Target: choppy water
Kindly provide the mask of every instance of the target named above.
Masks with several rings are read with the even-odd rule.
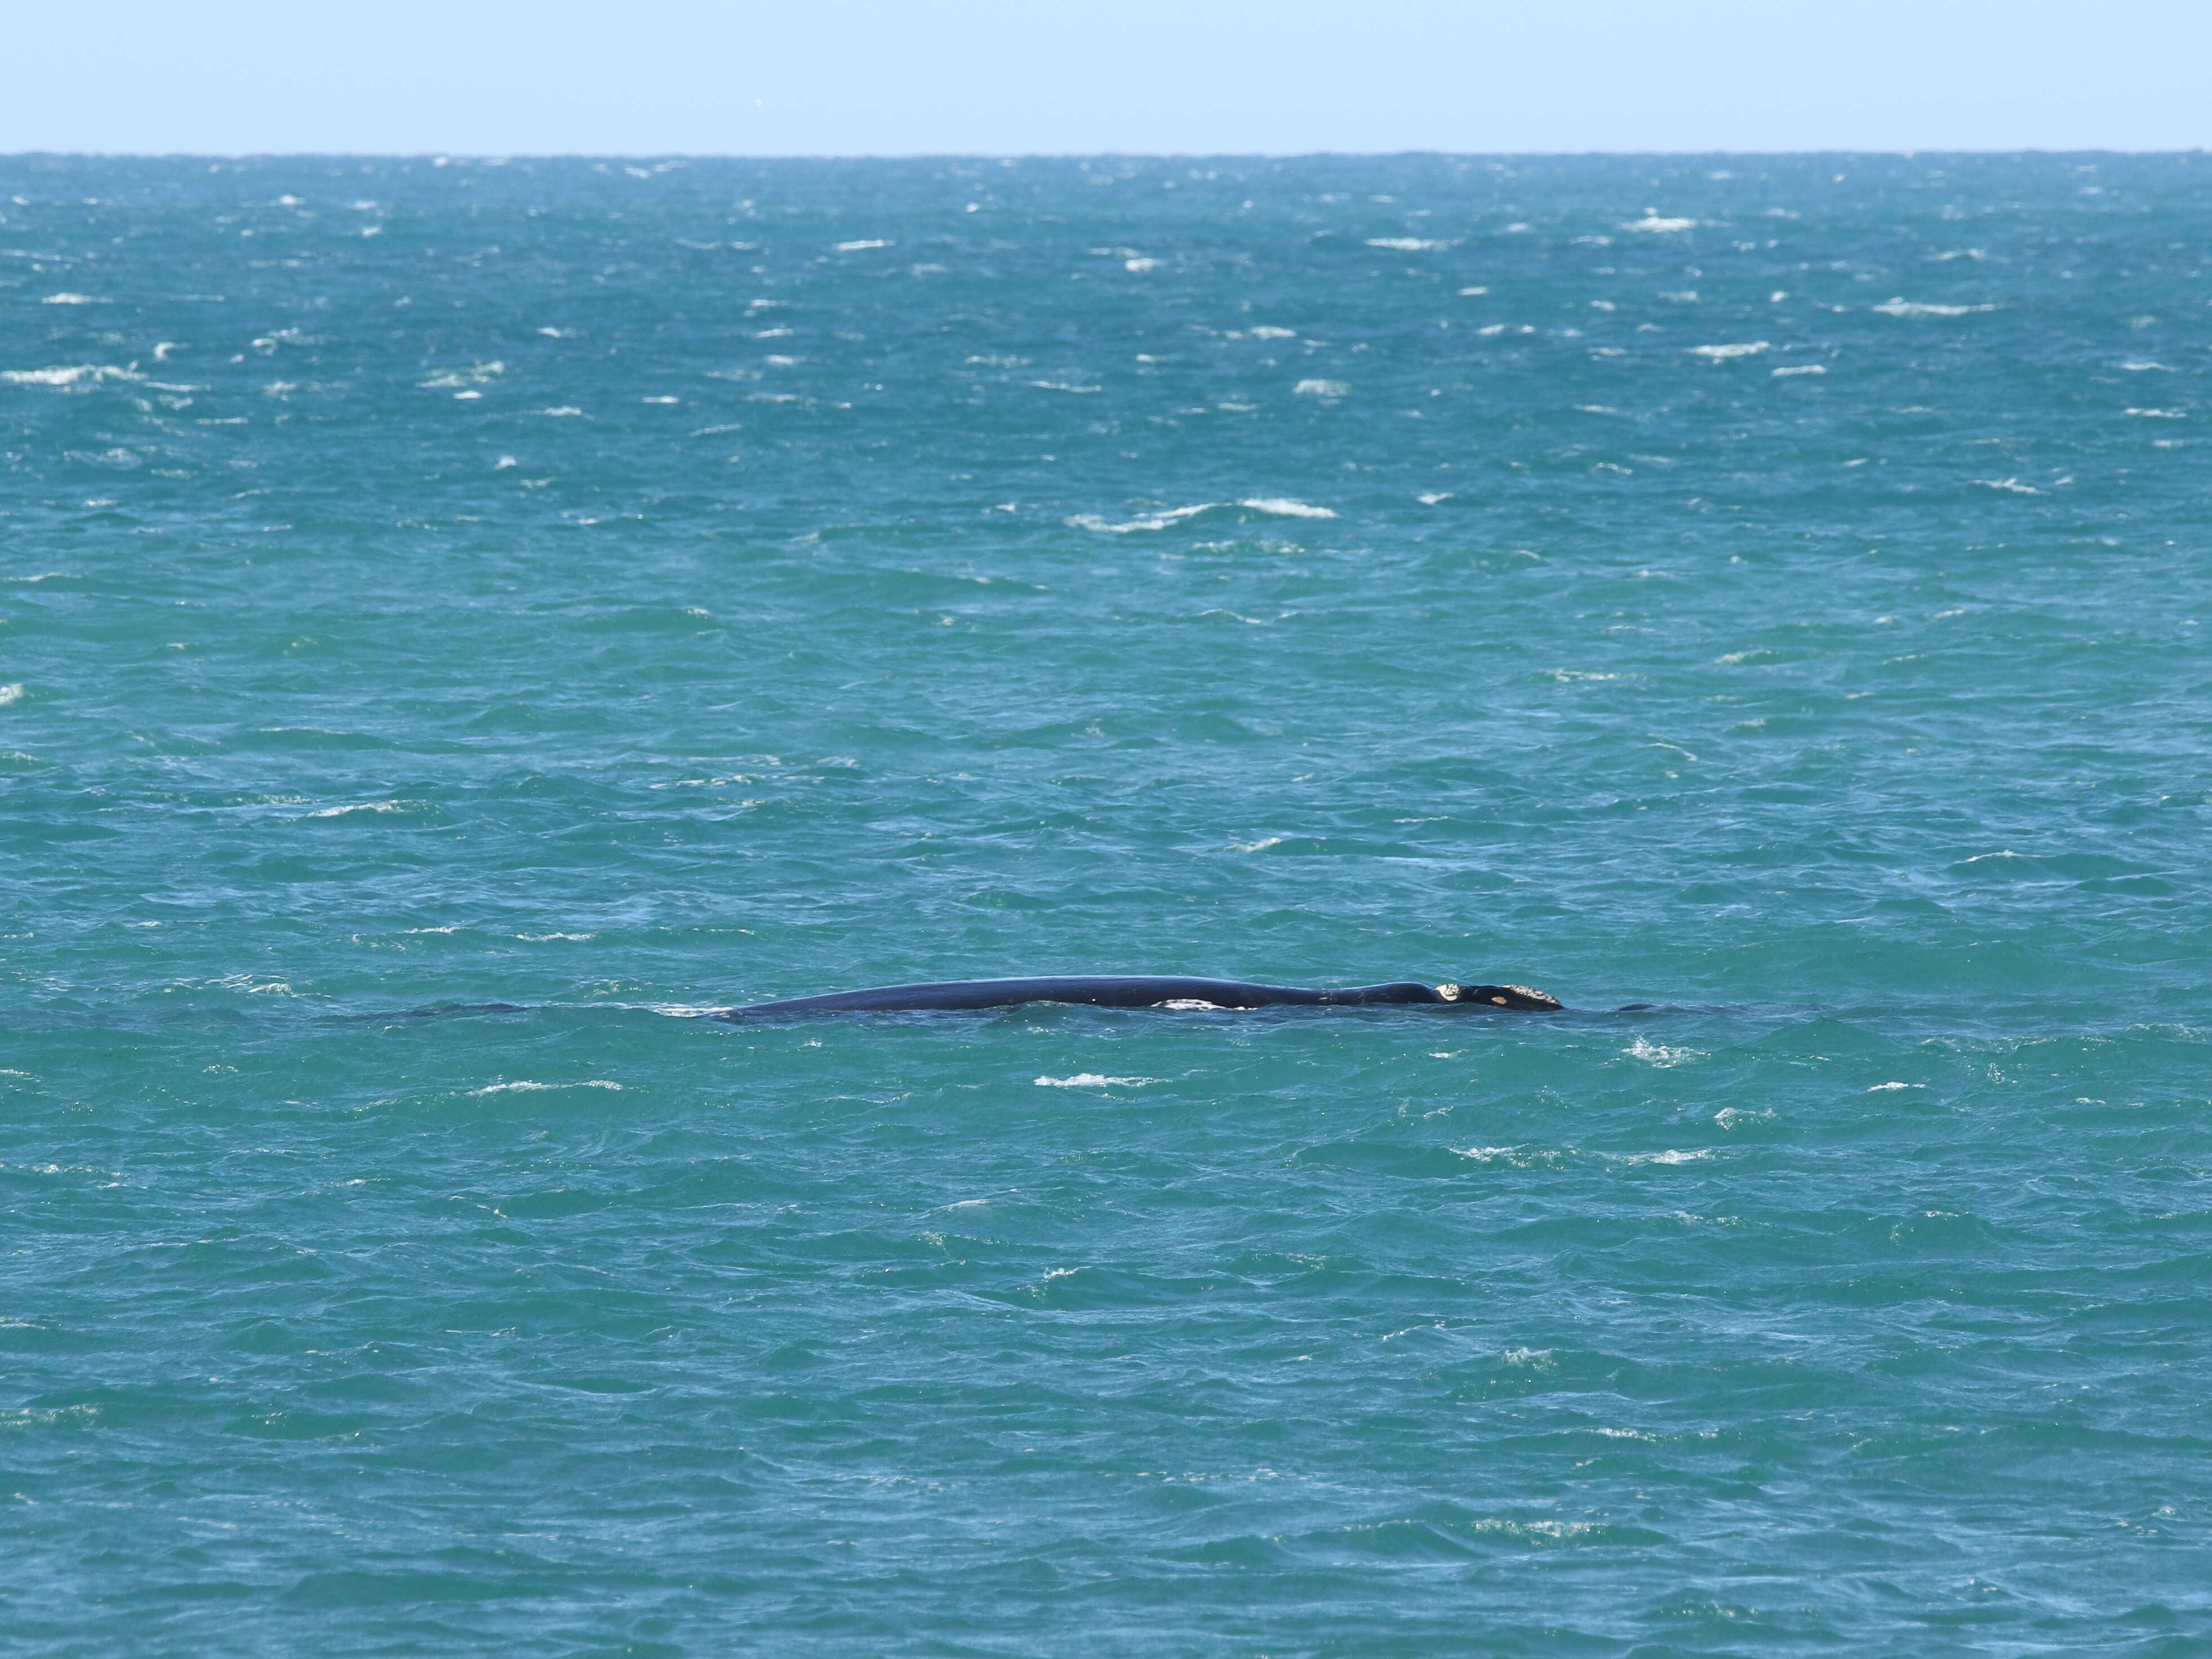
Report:
[[[0,161],[0,1626],[12,1651],[54,1654],[2202,1654],[2212,1642],[2207,655],[2212,162],[2200,157],[1290,164]],[[1295,982],[1518,978],[1602,1015],[1157,1015],[1060,1010],[738,1027],[670,1012],[894,980],[1057,971],[1204,973]]]

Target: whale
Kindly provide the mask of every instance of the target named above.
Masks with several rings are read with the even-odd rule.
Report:
[[[716,1017],[726,1019],[783,1015],[994,1009],[1036,1003],[1057,1003],[1110,1008],[1182,1011],[1247,1010],[1273,1007],[1360,1008],[1413,1006],[1523,1012],[1561,1012],[1564,1005],[1548,994],[1524,985],[1406,981],[1334,988],[1313,989],[1209,978],[1176,976],[1071,975],[900,984],[746,1005],[718,1011]]]

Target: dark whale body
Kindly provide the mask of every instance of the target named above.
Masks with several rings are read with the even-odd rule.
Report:
[[[1562,1007],[1555,999],[1524,986],[1429,984],[1410,981],[1319,990],[1202,978],[1169,976],[1050,976],[898,985],[745,1006],[724,1011],[720,1017],[826,1012],[982,1010],[1039,1002],[1066,1003],[1103,1007],[1252,1009],[1273,1006],[1358,1007],[1419,1006],[1552,1012]]]

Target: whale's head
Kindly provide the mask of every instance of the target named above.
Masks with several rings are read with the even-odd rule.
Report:
[[[1445,1000],[1472,1006],[1492,1006],[1526,1012],[1559,1012],[1564,1006],[1549,994],[1527,986],[1510,984],[1462,985],[1447,984],[1436,988]]]

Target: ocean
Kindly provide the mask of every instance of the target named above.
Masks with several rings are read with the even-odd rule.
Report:
[[[2092,155],[867,161],[0,158],[0,1648],[27,1656],[1147,1656],[2199,1655],[2212,1650],[2212,771],[2211,157]],[[1532,982],[1570,1012],[1006,1011],[740,1023],[701,1017],[734,1003],[904,981],[1052,973]]]

